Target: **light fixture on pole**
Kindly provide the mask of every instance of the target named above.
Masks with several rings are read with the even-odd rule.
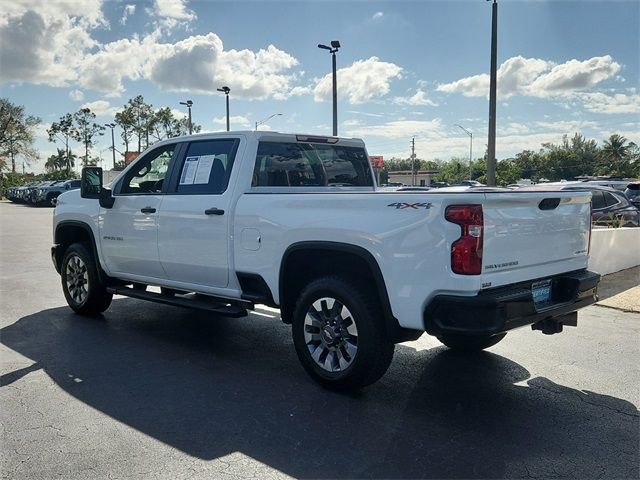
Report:
[[[105,126],[111,129],[111,133],[112,147],[111,145],[113,163],[113,167],[114,169],[116,165],[115,154],[115,146],[114,133],[114,129],[117,125],[114,123],[107,123],[109,124],[105,124]]]
[[[492,9],[491,55],[490,88],[489,128],[488,131],[488,147],[487,170],[487,185],[492,186],[496,185],[495,177],[496,161],[495,154],[496,132],[496,105],[497,83],[497,22],[498,8],[497,1],[493,0]]]
[[[193,134],[192,133],[192,115],[191,110],[193,103],[190,99],[185,102],[178,102],[182,105],[183,105],[187,106],[188,110],[188,121],[189,135]]]
[[[273,114],[260,121],[255,122],[255,128],[256,132],[258,130],[258,126],[263,124],[265,123],[272,118],[283,115],[282,113],[275,113],[277,114]]]
[[[338,136],[337,117],[337,81],[336,58],[336,53],[341,46],[338,40],[331,41],[331,46],[327,46],[322,44],[318,44],[318,48],[328,50],[332,55],[332,64],[333,86],[333,136]]]
[[[458,124],[454,124],[461,129],[470,137],[469,164],[469,179],[471,179],[471,172],[473,144],[473,133],[465,128]]]
[[[229,105],[229,97],[230,89],[227,85],[217,89],[217,91],[225,93],[226,97],[226,130],[230,132],[230,126]]]

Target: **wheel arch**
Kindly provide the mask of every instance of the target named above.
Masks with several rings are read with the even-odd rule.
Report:
[[[366,283],[373,291],[380,304],[382,310],[386,333],[395,341],[405,341],[405,338],[417,338],[422,332],[402,328],[393,314],[384,278],[378,263],[372,254],[364,248],[356,245],[338,242],[326,241],[305,241],[293,244],[288,247],[283,255],[280,266],[279,279],[279,300],[283,322],[291,324],[295,301],[304,286],[314,279],[326,275],[342,274],[358,283]]]
[[[95,236],[93,231],[87,223],[75,220],[64,220],[56,225],[54,236],[54,242],[57,248],[55,250],[55,261],[59,271],[66,249],[72,244],[78,242],[89,243],[92,254],[102,281],[104,281],[106,276],[100,264],[99,256]]]

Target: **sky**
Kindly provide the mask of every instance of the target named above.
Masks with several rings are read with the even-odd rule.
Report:
[[[370,155],[408,158],[413,137],[418,158],[438,160],[469,156],[470,138],[457,124],[473,133],[474,159],[485,153],[487,141],[491,3],[483,0],[455,1],[343,1],[85,0],[3,0],[0,12],[0,94],[43,120],[37,131],[36,147],[41,150],[41,160],[31,168],[38,173],[57,146],[47,140],[46,129],[63,114],[89,106],[98,116],[98,122],[107,124],[129,99],[140,94],[156,108],[170,106],[178,116],[187,113],[180,101],[193,100],[193,119],[205,131],[225,130],[225,99],[217,87],[230,86],[231,130],[251,130],[257,122],[279,113],[259,127],[276,131],[330,135],[332,130],[331,53],[316,47],[338,39],[342,46],[337,54],[339,136],[364,138]],[[543,142],[560,142],[563,135],[577,132],[601,142],[614,132],[640,143],[640,1],[549,1],[503,0],[499,2],[498,53],[497,158],[506,158],[524,149],[538,150]],[[93,151],[111,168],[110,136],[107,131]],[[116,150],[123,148],[116,128]]]

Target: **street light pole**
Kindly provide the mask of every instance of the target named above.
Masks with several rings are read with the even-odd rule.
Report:
[[[322,44],[318,44],[318,48],[324,49],[329,51],[332,55],[332,73],[333,81],[332,85],[333,109],[333,136],[337,136],[338,132],[337,109],[337,68],[336,53],[341,46],[339,41],[335,40],[331,42],[331,47]]]
[[[182,105],[183,105],[187,106],[188,110],[188,121],[189,135],[192,135],[192,115],[191,110],[193,103],[190,99],[185,102],[178,102]]]
[[[496,182],[495,177],[496,161],[495,154],[496,132],[496,114],[497,80],[497,23],[498,7],[497,0],[493,0],[492,9],[491,56],[490,89],[489,123],[488,144],[487,175],[487,185],[491,186],[495,186]]]
[[[217,91],[225,93],[226,97],[226,131],[230,131],[229,101],[229,97],[230,89],[227,85],[217,89]]]
[[[115,144],[114,133],[114,129],[117,125],[114,123],[105,124],[105,126],[111,129],[111,131],[112,147],[111,145],[113,163],[113,167],[114,169],[116,165],[115,154]]]
[[[274,114],[273,114],[260,121],[255,122],[255,131],[259,130],[258,129],[258,126],[263,124],[265,123],[272,118],[283,115],[282,113],[276,113]]]
[[[471,181],[471,173],[473,142],[473,133],[465,128],[458,124],[454,124],[456,126],[463,130],[470,138],[470,143],[469,164],[469,178]]]

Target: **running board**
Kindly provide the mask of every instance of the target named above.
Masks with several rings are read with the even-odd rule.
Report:
[[[117,286],[119,287],[107,287],[107,292],[116,295],[122,295],[137,299],[145,300],[164,304],[207,311],[233,318],[238,318],[247,316],[247,308],[253,308],[253,304],[249,302],[237,302],[232,300],[193,294],[181,295],[169,295],[130,288]]]

